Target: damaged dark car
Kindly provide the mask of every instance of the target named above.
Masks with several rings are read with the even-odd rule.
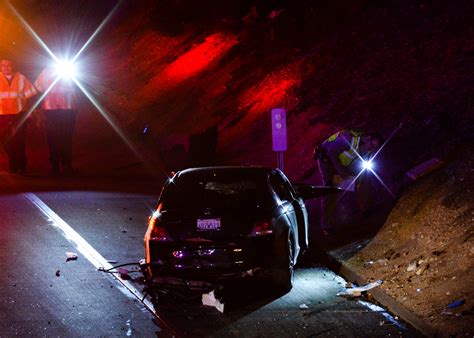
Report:
[[[145,236],[146,266],[147,278],[155,284],[190,285],[210,285],[221,278],[236,278],[248,275],[260,275],[270,279],[279,288],[287,290],[292,288],[293,270],[301,251],[308,247],[308,226],[307,213],[303,199],[296,191],[284,174],[278,169],[255,167],[211,167],[189,169],[178,172],[166,182],[159,198],[157,206],[149,220],[148,229]]]

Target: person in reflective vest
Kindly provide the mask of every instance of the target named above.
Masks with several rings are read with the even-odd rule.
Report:
[[[51,166],[51,173],[55,175],[60,173],[67,174],[73,174],[72,161],[72,153],[73,137],[76,115],[76,103],[74,83],[72,79],[61,76],[54,68],[49,67],[42,70],[34,84],[39,92],[48,92],[42,101],[42,106],[45,118],[47,138],[49,149],[49,159]]]
[[[367,159],[379,148],[381,141],[379,136],[375,134],[364,134],[363,132],[349,129],[340,131],[332,135],[320,145],[315,147],[315,155],[323,185],[330,186],[334,185],[334,176],[338,174],[341,178],[346,179],[351,176],[357,176],[360,169],[361,158]]]
[[[361,170],[361,160],[370,158],[381,145],[381,137],[375,134],[366,134],[360,131],[348,129],[350,130],[342,130],[332,135],[320,145],[315,145],[314,152],[314,159],[316,160],[322,185],[331,186],[335,186],[335,176],[343,180],[347,180],[352,177],[356,177]],[[321,227],[325,233],[331,230],[330,224],[330,220],[335,207],[335,200],[331,197],[321,199]]]
[[[27,161],[25,148],[26,132],[28,123],[27,108],[27,100],[38,92],[33,85],[23,74],[16,72],[14,61],[8,58],[2,58],[1,63],[0,88],[0,139],[8,156],[9,162],[9,172],[14,173],[26,173]]]

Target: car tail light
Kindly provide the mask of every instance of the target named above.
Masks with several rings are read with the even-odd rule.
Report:
[[[249,235],[250,237],[263,236],[272,234],[271,223],[266,220],[256,221],[255,223],[251,233]]]
[[[153,240],[154,241],[172,241],[171,237],[165,228],[157,224],[157,218],[159,217],[160,213],[160,207],[158,207],[158,209],[154,212],[152,216],[149,217],[148,227],[147,231],[145,235],[145,241]]]
[[[162,227],[158,226],[156,224],[151,228],[150,240],[159,241],[171,241],[171,238],[166,230]]]

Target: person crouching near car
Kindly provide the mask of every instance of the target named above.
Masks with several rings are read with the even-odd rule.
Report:
[[[358,185],[355,181],[361,169],[361,161],[373,155],[381,145],[381,137],[377,134],[373,133],[371,134],[356,130],[350,129],[342,130],[332,135],[321,144],[315,144],[314,151],[314,159],[317,163],[317,167],[322,185],[329,186],[340,185],[349,181],[349,187],[353,189]],[[334,231],[331,222],[335,212],[336,204],[336,196],[328,196],[321,199],[321,214],[320,224],[323,235],[327,235]],[[360,195],[356,188],[355,195]],[[357,196],[359,203],[362,196]],[[341,182],[336,182],[336,178]]]
[[[74,82],[71,78],[61,76],[54,67],[46,67],[40,74],[34,83],[39,92],[48,92],[42,102],[42,106],[45,118],[47,138],[49,149],[49,159],[51,166],[51,174],[56,175],[60,173],[67,175],[73,174],[72,159],[72,151],[73,137],[76,115],[76,98]]]
[[[9,161],[9,173],[25,173],[27,168],[26,145],[26,134],[28,122],[27,109],[27,100],[38,93],[32,83],[22,74],[16,71],[14,62],[11,58],[4,57],[1,61],[0,90],[0,139],[7,154]]]

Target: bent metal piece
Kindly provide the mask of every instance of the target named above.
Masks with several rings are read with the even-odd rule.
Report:
[[[307,199],[315,198],[341,192],[345,190],[338,187],[330,186],[318,186],[303,184],[300,185],[295,185],[294,187],[297,192],[299,196],[306,200]]]

